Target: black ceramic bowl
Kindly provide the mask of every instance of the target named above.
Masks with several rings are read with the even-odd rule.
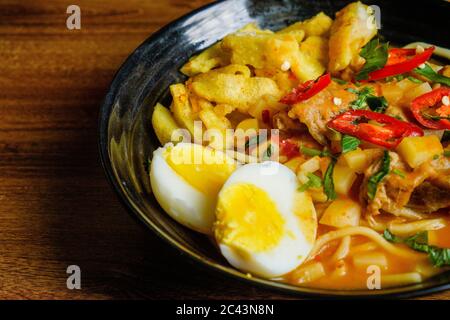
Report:
[[[192,12],[165,27],[153,35],[134,51],[119,70],[114,79],[100,111],[99,143],[102,162],[107,176],[116,192],[129,211],[140,219],[146,226],[182,252],[204,264],[214,269],[251,283],[296,294],[327,296],[394,296],[403,297],[420,295],[450,288],[450,273],[444,274],[419,284],[383,290],[339,291],[307,288],[288,285],[254,277],[250,279],[229,265],[206,238],[181,226],[164,213],[152,194],[144,163],[149,156],[160,145],[152,129],[150,119],[155,102],[161,102],[166,106],[170,105],[169,85],[175,82],[184,82],[185,78],[178,70],[193,54],[204,49],[230,33],[250,22],[256,22],[262,27],[276,30],[296,21],[310,17],[323,10],[331,17],[349,1],[320,1],[232,0],[216,2]],[[416,41],[425,41],[448,48],[448,21],[450,4],[443,1],[428,1],[420,7],[411,2],[407,6],[399,1],[377,1],[376,3],[381,9],[382,33],[388,40],[400,44]]]

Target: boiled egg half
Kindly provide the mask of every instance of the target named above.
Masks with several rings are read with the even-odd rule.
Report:
[[[268,278],[277,277],[288,273],[296,268],[306,259],[314,244],[317,228],[317,220],[314,205],[308,193],[300,192],[296,176],[289,168],[277,162],[268,161],[261,163],[248,164],[239,168],[231,174],[219,193],[216,211],[216,221],[214,225],[214,235],[221,252],[231,265],[246,272]]]
[[[218,194],[222,186],[239,164],[223,152],[197,144],[185,143],[179,143],[175,145],[169,143],[153,152],[150,173],[150,180],[153,192],[159,204],[173,219],[191,229],[206,234],[212,234],[212,228],[215,217],[215,210]]]

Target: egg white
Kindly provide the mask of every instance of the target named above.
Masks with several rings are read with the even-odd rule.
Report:
[[[212,234],[212,226],[215,219],[214,211],[215,213],[216,198],[212,198],[207,196],[189,184],[168,165],[163,155],[163,153],[168,146],[167,144],[165,147],[156,149],[153,154],[153,158],[151,163],[150,176],[151,187],[158,202],[166,213],[170,215],[173,219],[187,227],[196,231],[206,234]]]
[[[287,167],[277,162],[263,162],[265,163],[248,164],[241,167],[232,174],[223,186],[219,195],[230,186],[239,183],[250,183],[265,191],[276,205],[278,211],[282,216],[285,222],[283,235],[281,239],[274,247],[267,251],[259,252],[244,251],[241,247],[228,243],[218,243],[221,252],[228,262],[237,269],[267,278],[274,278],[285,274],[295,269],[306,259],[314,243],[307,240],[315,238],[317,227],[316,213],[308,195],[302,193],[299,198],[304,199],[311,210],[311,216],[306,218],[314,220],[314,228],[306,231],[302,230],[301,225],[304,221],[294,213],[294,199],[299,187],[295,174]],[[312,233],[307,236],[304,232]]]

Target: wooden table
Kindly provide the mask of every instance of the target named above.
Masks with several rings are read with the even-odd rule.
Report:
[[[75,1],[53,0],[0,0],[0,298],[17,299],[81,299],[174,298],[290,298],[274,292],[248,286],[234,280],[210,273],[186,259],[130,217],[121,205],[105,179],[99,160],[97,149],[97,112],[102,99],[115,72],[131,51],[153,32],[170,21],[207,2],[203,0],[111,0],[105,1],[79,0]],[[81,30],[66,29],[67,5],[75,3],[81,7]],[[69,290],[66,286],[68,265],[78,265],[81,269],[81,290]],[[450,293],[441,293],[427,298],[450,298]]]

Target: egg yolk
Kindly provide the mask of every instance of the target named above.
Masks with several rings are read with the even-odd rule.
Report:
[[[207,196],[216,197],[221,188],[232,172],[236,169],[236,165],[235,161],[222,152],[210,148],[206,148],[200,145],[189,144],[183,145],[179,145],[167,148],[164,153],[164,157],[168,165],[190,185]]]
[[[282,216],[278,211],[276,205],[264,190],[250,183],[237,183],[221,191],[216,210],[216,222],[214,226],[215,237],[218,242],[248,251],[253,252],[267,251],[275,247],[280,241],[284,233],[284,228],[285,222]]]

